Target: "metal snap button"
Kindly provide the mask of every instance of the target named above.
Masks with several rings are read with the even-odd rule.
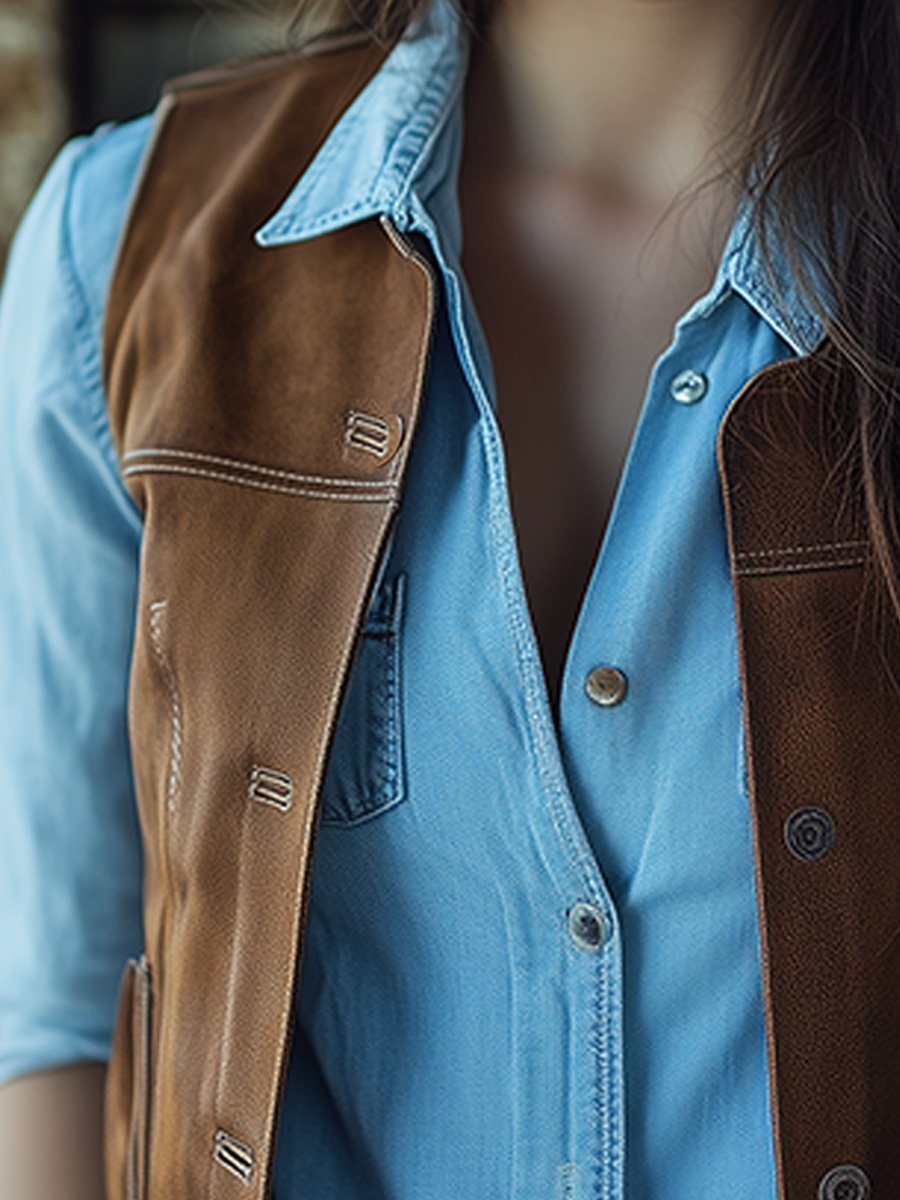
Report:
[[[815,806],[805,806],[797,810],[789,816],[784,827],[785,840],[788,847],[795,856],[806,861],[812,861],[822,858],[830,849],[834,841],[835,831],[834,821],[829,813],[823,808]]]
[[[618,704],[624,699],[627,689],[627,679],[623,672],[614,667],[603,665],[595,668],[589,672],[585,680],[585,689],[589,697],[596,703],[603,706],[610,706]]]
[[[607,922],[602,910],[592,904],[585,902],[577,902],[569,911],[567,915],[569,930],[573,940],[580,949],[589,950],[598,950],[608,938]]]
[[[691,404],[701,399],[706,393],[708,389],[708,380],[705,375],[692,369],[686,369],[674,377],[670,385],[670,392],[673,398],[680,403]]]
[[[818,1200],[868,1200],[871,1194],[871,1186],[869,1178],[861,1168],[851,1164],[844,1164],[831,1169],[820,1181],[818,1192]]]

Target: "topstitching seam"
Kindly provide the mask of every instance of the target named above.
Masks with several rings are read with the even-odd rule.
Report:
[[[386,487],[386,483],[378,480],[362,480],[313,474],[306,474],[285,469],[272,467],[246,460],[185,449],[162,447],[144,447],[126,452],[123,456],[122,463],[152,455],[184,458],[231,467],[279,478],[290,479],[300,483],[326,483],[348,488],[373,489]]]
[[[775,557],[786,554],[821,551],[835,549],[842,549],[867,546],[868,542],[864,539],[808,544],[766,549],[736,551],[735,555],[737,559],[757,557]]]
[[[274,484],[252,479],[242,478],[237,475],[172,464],[150,464],[128,467],[121,473],[125,476],[146,473],[169,473],[189,475],[219,480],[241,486],[319,499],[384,502],[393,500],[396,492],[396,485],[388,481],[380,485],[381,491],[377,493],[367,493],[339,492]]]
[[[848,566],[863,565],[867,560],[863,557],[853,557],[855,558],[834,559],[802,562],[793,564],[776,564],[772,563],[749,567],[739,567],[735,570],[737,575],[742,576],[760,574],[776,574],[790,572],[804,572],[816,569]]]
[[[182,718],[180,699],[172,670],[164,649],[160,625],[161,615],[166,611],[167,601],[161,600],[150,604],[150,632],[153,649],[165,683],[171,710],[171,729],[170,760],[167,785],[167,807],[171,811],[174,807],[181,774]]]

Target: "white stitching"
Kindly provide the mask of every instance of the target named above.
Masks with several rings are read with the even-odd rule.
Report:
[[[314,498],[359,501],[383,501],[392,499],[397,492],[397,484],[390,481],[378,484],[379,488],[383,489],[383,493],[356,495],[349,493],[333,492],[282,486],[244,478],[239,476],[193,468],[172,465],[152,464],[146,466],[128,467],[122,472],[123,476],[145,473],[174,473],[209,478],[259,489]]]
[[[867,546],[868,542],[863,539],[830,543],[823,543],[782,547],[772,549],[737,551],[736,558],[765,557],[775,557],[783,554],[796,553]]]
[[[165,682],[170,703],[172,726],[169,772],[167,786],[167,806],[170,812],[174,809],[177,789],[180,779],[182,736],[182,721],[180,700],[172,671],[163,647],[162,638],[159,626],[160,615],[166,607],[167,602],[163,600],[150,604],[150,626],[151,640],[158,663]]]
[[[122,458],[123,462],[137,458],[155,455],[196,459],[200,461],[233,467],[275,477],[293,480],[300,483],[322,483],[352,488],[369,489],[385,487],[384,482],[377,480],[357,480],[346,478],[304,474],[288,470],[271,467],[245,460],[237,459],[181,449],[149,447],[131,450],[125,453]]]
[[[819,568],[863,565],[867,560],[863,558],[857,558],[830,560],[822,560],[789,565],[785,564],[769,564],[753,567],[737,568],[735,573],[739,575],[766,574],[775,574],[789,572],[807,571]]]

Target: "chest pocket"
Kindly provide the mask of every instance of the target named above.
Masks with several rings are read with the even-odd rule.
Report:
[[[352,826],[365,821],[400,803],[406,795],[403,745],[401,657],[405,574],[399,573],[382,581],[361,630],[360,640],[343,695],[321,790],[322,824]]]

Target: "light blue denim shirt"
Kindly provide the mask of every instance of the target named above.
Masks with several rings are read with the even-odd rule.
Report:
[[[488,349],[459,266],[461,229],[456,188],[468,37],[447,0],[437,0],[350,107],[285,202],[255,235],[261,252],[383,212],[430,239],[442,293],[424,403],[404,493],[344,698],[327,771],[275,1175],[275,1200],[771,1200],[775,1195],[749,802],[745,778],[738,654],[714,439],[726,406],[763,365],[811,349],[823,332],[779,272],[790,328],[781,314],[742,205],[711,289],[683,314],[653,368],[611,515],[568,649],[556,734],[519,568]],[[0,310],[0,821],[0,1078],[109,1053],[117,985],[126,956],[142,949],[140,848],[126,731],[126,696],[142,524],[117,470],[100,374],[100,327],[115,246],[152,120],[148,116],[69,141],[48,172],[15,238]],[[624,702],[603,708],[586,694],[585,677],[598,664],[614,664],[628,679]],[[671,384],[687,368],[705,377],[705,395],[679,403]]]

